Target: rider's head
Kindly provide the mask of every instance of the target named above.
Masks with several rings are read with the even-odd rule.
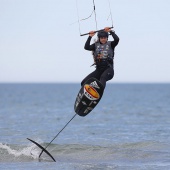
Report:
[[[108,36],[108,32],[107,32],[103,30],[101,31],[99,31],[97,37],[98,35],[99,42],[103,44],[105,44],[107,42],[109,34]]]

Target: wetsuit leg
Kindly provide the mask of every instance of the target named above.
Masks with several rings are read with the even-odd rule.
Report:
[[[99,80],[100,80],[100,78],[101,72],[97,69],[91,73],[82,80],[81,85],[82,86],[88,79],[93,77]]]
[[[106,81],[111,80],[113,78],[114,74],[114,72],[113,67],[110,67],[106,69],[102,74],[100,78],[100,82],[101,82],[104,88],[105,88],[106,84]]]

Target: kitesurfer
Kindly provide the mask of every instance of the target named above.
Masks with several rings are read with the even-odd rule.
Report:
[[[119,42],[119,37],[114,33],[116,32],[112,31],[110,27],[105,27],[104,30],[98,32],[98,40],[94,43],[90,45],[90,42],[92,38],[95,34],[96,33],[95,31],[91,31],[89,32],[89,36],[84,46],[85,50],[92,51],[93,53],[94,60],[94,64],[92,65],[96,65],[96,69],[86,77],[85,77],[81,83],[82,86],[88,79],[93,77],[99,80],[105,89],[106,83],[106,81],[110,80],[113,78],[114,74],[114,50],[116,46],[117,46]],[[108,41],[109,32],[112,36],[114,40],[112,41]]]

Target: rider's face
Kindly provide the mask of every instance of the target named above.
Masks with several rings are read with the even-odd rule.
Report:
[[[107,37],[100,37],[100,43],[105,44],[107,41]]]

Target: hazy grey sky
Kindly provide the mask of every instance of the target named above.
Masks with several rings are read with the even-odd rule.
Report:
[[[93,63],[91,52],[85,51],[84,46],[87,36],[79,37],[79,27],[77,23],[73,24],[77,19],[76,0],[0,0],[0,82],[80,82],[88,74],[95,69],[89,66]],[[114,30],[120,38],[120,42],[115,51],[115,76],[110,82],[170,82],[170,1],[168,0],[110,0],[114,26]],[[111,26],[111,19],[107,20],[109,12],[108,0],[96,1],[96,7],[98,30],[107,26]],[[78,0],[79,15],[80,19],[88,17],[93,9],[92,0]],[[81,22],[81,34],[95,29],[94,15],[88,20]]]

